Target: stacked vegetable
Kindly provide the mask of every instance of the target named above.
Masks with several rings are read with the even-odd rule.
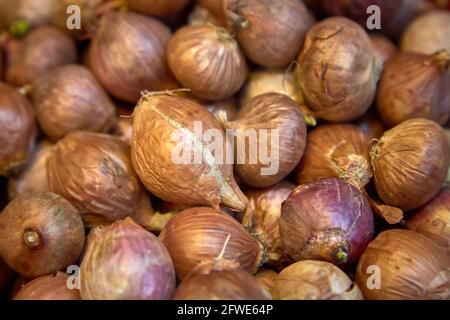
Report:
[[[349,1],[293,0],[95,0],[0,0],[0,129],[0,292],[15,299],[450,299],[450,190],[448,186],[450,159],[450,38],[450,13],[421,0],[353,0]],[[376,4],[381,11],[381,30],[368,30],[367,7]],[[78,5],[81,15],[80,28],[68,29],[68,5]],[[270,147],[269,154],[263,154],[262,146]],[[267,171],[276,160],[275,170]]]

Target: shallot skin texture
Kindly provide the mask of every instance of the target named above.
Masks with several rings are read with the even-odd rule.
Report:
[[[93,229],[89,235],[87,248],[81,264],[81,297],[85,300],[162,300],[171,298],[175,288],[175,273],[172,261],[166,248],[154,235],[141,227],[130,218],[126,218],[109,226]]]
[[[280,222],[280,234],[286,253],[296,261],[308,259],[328,261],[336,264],[349,263],[356,261],[372,238],[374,231],[373,213],[365,197],[354,187],[344,181],[333,178],[328,178],[309,184],[298,186],[283,204]]]

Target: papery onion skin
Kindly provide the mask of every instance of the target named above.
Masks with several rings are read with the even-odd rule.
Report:
[[[31,96],[35,109],[36,116],[41,128],[44,132],[51,140],[56,141],[62,138],[69,133],[81,130],[99,132],[109,132],[117,122],[115,106],[88,68],[78,65],[67,65],[59,68],[42,76],[32,89]]]
[[[315,20],[302,1],[294,0],[226,0],[224,3],[231,30],[234,27],[239,44],[247,57],[253,62],[259,65],[267,67],[286,67],[295,59],[303,44],[307,30],[314,24]]]
[[[398,49],[394,43],[388,38],[379,34],[370,34],[370,40],[372,44],[376,58],[383,64],[398,52]]]
[[[242,87],[247,75],[247,67],[245,59],[232,35],[222,28],[210,25],[200,25],[198,26],[187,26],[180,29],[173,35],[168,44],[167,51],[167,59],[172,72],[183,87],[191,89],[192,93],[196,96],[203,99],[216,101],[228,98],[232,96]]]
[[[214,260],[201,263],[185,277],[178,287],[173,298],[175,300],[271,300],[270,293],[263,288],[247,271],[239,267],[239,263],[232,260],[221,260],[215,261]]]
[[[278,274],[274,271],[270,269],[262,269],[254,276],[256,281],[258,281],[262,287],[266,289],[269,292],[271,292],[274,284],[274,281]]]
[[[374,99],[381,66],[374,53],[369,37],[359,25],[348,19],[340,17],[332,17],[319,22],[308,31],[304,46],[297,61],[298,65],[296,73],[306,104],[314,112],[316,117],[331,122],[340,122],[353,120],[364,114],[370,107]]]
[[[288,95],[293,100],[300,105],[304,105],[304,100],[299,87],[298,86],[295,79],[295,75],[291,72],[287,72],[281,69],[259,69],[261,70],[256,70],[250,73],[249,78],[240,95],[240,104],[244,105],[257,96],[267,93],[276,93]]]
[[[265,250],[262,244],[251,236],[245,228],[234,219],[220,211],[205,207],[197,207],[184,210],[171,219],[162,231],[159,237],[168,250],[173,260],[178,278],[183,279],[201,262],[207,260],[211,260],[218,257],[224,248],[223,258],[238,261],[241,267],[249,272],[255,273],[260,266],[265,262]],[[230,240],[226,243],[228,235]]]
[[[30,157],[35,142],[36,132],[37,132],[33,108],[29,101],[15,90],[14,88],[6,84],[0,83],[0,146],[0,176],[6,176],[17,171],[23,167]]]
[[[74,41],[68,36],[61,31],[53,27],[47,26],[43,26],[30,31],[20,43],[17,52],[10,52],[8,55],[8,66],[6,72],[6,81],[15,86],[22,86],[33,83],[44,74],[60,66],[67,64],[75,63],[77,59],[77,53]]]
[[[434,121],[442,125],[446,123],[450,115],[450,92],[448,89],[450,86],[450,53],[445,51],[439,51],[429,56],[415,53],[402,53],[392,58],[385,66],[380,82],[376,100],[378,112],[383,121],[387,126],[392,127],[401,123],[409,119],[418,118],[426,118]]]
[[[402,52],[413,52],[427,54],[432,54],[438,50],[445,49],[450,52],[450,12],[442,10],[434,10],[419,17],[411,23],[403,33],[400,45]]]
[[[122,100],[134,103],[138,101],[143,90],[156,91],[176,88],[178,86],[170,73],[166,61],[166,46],[171,34],[169,29],[156,19],[135,13],[129,12],[107,12],[100,18],[98,31],[92,41],[89,53],[92,71],[109,93]]]
[[[58,272],[53,275],[45,275],[37,278],[27,283],[13,296],[13,300],[81,300],[80,294],[78,289],[68,289],[69,275],[62,272]]]
[[[152,16],[161,17],[169,17],[179,13],[187,6],[190,0],[125,0],[131,10],[148,15]]]
[[[283,181],[271,187],[263,189],[249,189],[245,192],[249,200],[249,207],[253,210],[252,223],[253,221],[252,232],[259,235],[259,239],[266,245],[269,259],[268,263],[277,267],[281,266],[289,260],[284,253],[284,249],[280,238],[279,227],[279,221],[281,214],[281,206],[295,187],[295,185],[287,181]]]
[[[380,197],[386,204],[400,208],[406,211],[418,208],[432,199],[439,191],[445,182],[450,160],[450,148],[447,137],[441,127],[433,121],[422,119],[413,119],[404,122],[385,133],[376,145],[371,149],[371,157],[374,174],[375,186]]]
[[[78,208],[86,226],[91,227],[109,224],[115,221],[129,216],[148,229],[152,227],[153,210],[149,196],[141,183],[132,166],[130,156],[130,148],[128,144],[113,136],[97,133],[79,131],[70,134],[58,142],[53,153],[48,160],[47,167],[50,190],[63,196]]]
[[[361,291],[341,269],[330,263],[321,261],[308,260],[304,260],[295,263],[282,270],[275,279],[272,290],[272,295],[275,300],[364,300]]]
[[[84,244],[84,226],[77,210],[68,201],[56,194],[45,192],[31,192],[20,196],[9,203],[0,216],[0,253],[8,265],[15,271],[25,277],[32,278],[42,275],[53,273],[75,263],[80,255]]]
[[[56,26],[61,30],[72,36],[76,37],[80,37],[89,32],[89,30],[95,22],[98,16],[97,10],[98,10],[103,1],[104,0],[57,0],[54,5],[52,19],[52,23]],[[74,5],[79,7],[80,15],[80,21],[81,25],[80,28],[70,29],[68,27],[68,18],[69,16],[67,12],[69,6]]]
[[[450,257],[444,249],[430,239],[414,231],[394,229],[382,232],[370,244],[358,262],[356,280],[366,299],[373,300],[431,300],[439,299],[446,300],[450,299]],[[380,288],[372,287],[376,284],[374,277],[378,277]]]
[[[134,112],[131,150],[133,165],[141,180],[149,191],[165,201],[190,205],[204,205],[218,208],[221,203],[237,211],[242,211],[246,208],[248,200],[237,185],[233,175],[233,166],[226,161],[226,153],[227,149],[225,135],[219,121],[201,105],[190,99],[162,94],[150,94],[143,97]],[[194,129],[195,123],[201,123],[203,132],[210,129],[222,134],[224,143],[220,146],[225,158],[214,157],[211,153],[209,158],[200,155],[200,163],[196,165],[192,157],[173,160],[174,154],[179,157],[179,151],[193,154],[198,152],[200,148],[198,144],[202,145],[202,151],[210,150],[211,146],[205,144],[200,137],[194,135]],[[199,142],[195,146],[193,141]],[[178,140],[175,134],[180,136]]]
[[[274,93],[269,93],[255,97],[240,109],[236,120],[224,124],[225,128],[235,130],[237,154],[235,168],[237,175],[248,185],[254,187],[269,187],[281,181],[295,169],[303,155],[306,143],[306,123],[298,105],[286,95]],[[256,141],[242,138],[242,132],[245,136],[250,129],[256,133]],[[267,149],[262,151],[265,142]],[[268,162],[261,158],[268,157]],[[262,130],[266,130],[264,136]],[[264,156],[260,155],[265,152]]]
[[[368,22],[369,17],[373,14],[372,10],[369,14],[367,10],[370,5],[376,5],[379,9],[381,20],[381,30],[376,30],[393,37],[398,36],[404,29],[411,20],[427,8],[424,0],[362,0],[336,1],[322,0],[322,9],[324,13],[330,16],[334,16],[336,15],[349,17],[357,22],[364,27],[368,27]]]
[[[27,165],[18,175],[10,177],[8,181],[8,195],[11,200],[22,194],[32,191],[39,191],[43,192],[50,191],[47,175],[46,163],[53,150],[54,144],[47,140],[43,140],[37,145],[33,155]]]
[[[407,228],[422,234],[430,238],[442,246],[448,249],[450,248],[450,187],[446,186],[439,192],[437,196],[423,207],[411,213],[409,217],[406,221]]]
[[[172,261],[166,248],[154,235],[141,227],[130,217],[124,220],[118,221],[107,227],[99,227],[92,230],[88,237],[86,252],[81,264],[81,297],[85,300],[163,300],[171,297],[175,289],[175,273]]]
[[[309,184],[298,186],[282,205],[282,211],[280,221],[280,229],[281,239],[287,254],[296,261],[308,259],[315,260],[321,260],[337,264],[350,263],[356,261],[372,238],[374,231],[374,224],[372,211],[365,197],[353,186],[341,180],[330,178]]]
[[[308,135],[307,146],[303,157],[297,170],[297,184],[307,184],[324,178],[328,178],[332,177],[341,179],[349,183],[359,189],[362,189],[370,180],[372,176],[372,172],[369,151],[369,141],[366,136],[360,129],[353,125],[349,124],[325,124],[317,127]]]

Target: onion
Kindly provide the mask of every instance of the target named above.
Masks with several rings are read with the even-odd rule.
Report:
[[[89,32],[90,28],[94,25],[98,15],[98,11],[100,8],[102,3],[104,3],[104,0],[57,0],[53,7],[52,23],[56,26],[61,30],[71,35],[76,37],[80,37]],[[80,11],[80,21],[81,25],[80,28],[73,29],[69,29],[67,25],[69,14],[68,16],[67,10],[70,5],[75,5],[79,7]]]
[[[41,77],[32,89],[31,96],[35,108],[36,116],[43,131],[51,139],[56,141],[62,138],[70,132],[81,130],[100,132],[108,132],[113,128],[116,122],[115,107],[113,103],[97,81],[92,73],[85,67],[78,65],[68,65],[59,68]]]
[[[297,77],[307,106],[312,109],[318,118],[333,122],[338,122],[354,120],[365,113],[371,105],[375,96],[380,67],[368,36],[361,27],[352,21],[341,17],[333,17],[322,21],[313,26],[308,32],[304,46],[298,60]]]
[[[12,199],[27,192],[36,191],[46,192],[50,190],[48,182],[46,165],[47,161],[53,150],[54,144],[47,140],[42,140],[37,146],[32,157],[26,167],[16,176],[11,176],[8,181],[8,190],[9,198]]]
[[[407,228],[425,235],[444,247],[450,249],[450,187],[447,186],[442,189],[435,198],[423,207],[413,212],[406,222]]]
[[[190,0],[126,0],[127,3],[130,9],[140,13],[158,17],[168,17],[173,16],[179,13],[186,7]]]
[[[226,259],[236,260],[240,264],[242,268],[254,274],[257,270],[266,260],[264,247],[259,241],[255,239],[235,220],[222,212],[206,207],[200,208],[192,208],[184,210],[171,219],[162,231],[159,237],[167,248],[173,260],[177,274],[180,279],[184,279],[200,262],[207,260],[211,260],[220,256]]]
[[[198,5],[196,5],[189,14],[188,17],[188,24],[191,25],[201,25],[210,24],[219,26],[224,25],[224,22],[212,14],[209,10],[202,6]],[[219,0],[218,3],[222,1],[220,0]]]
[[[269,188],[261,189],[251,189],[245,192],[249,200],[249,205],[253,212],[252,220],[253,224],[252,229],[253,233],[257,234],[267,248],[268,253],[269,263],[277,267],[281,266],[287,262],[290,262],[284,253],[284,249],[282,245],[278,226],[281,214],[281,206],[295,187],[296,186],[286,181],[283,181]]]
[[[390,127],[392,127],[406,120],[416,118],[426,118],[437,122],[442,125],[446,123],[450,115],[450,92],[448,89],[450,86],[450,55],[448,51],[443,50],[429,56],[415,53],[406,53],[400,54],[392,58],[385,66],[379,87],[377,98],[377,105],[378,111],[384,123]]]
[[[231,260],[224,260],[214,261],[202,262],[185,277],[177,289],[173,298],[175,300],[271,300],[269,292],[264,289],[248,272],[239,267],[239,263]]]
[[[6,81],[15,86],[22,86],[33,83],[44,74],[58,67],[66,64],[75,63],[77,59],[77,53],[74,41],[62,32],[53,27],[43,26],[35,29],[30,32],[26,36],[20,43],[17,52],[8,53],[8,66],[6,74]]]
[[[445,249],[439,246],[431,240],[421,234],[407,230],[394,230],[383,231],[376,239],[371,242],[358,263],[356,279],[366,299],[374,300],[397,299],[408,300],[437,299],[448,300],[450,296],[450,258]]]
[[[375,185],[380,198],[387,204],[406,210],[410,210],[420,207],[432,199],[439,191],[445,182],[450,160],[450,148],[447,137],[441,127],[432,121],[424,119],[413,119],[404,122],[392,129],[386,132],[376,145],[371,149],[371,158],[374,171]]]
[[[265,289],[269,292],[271,292],[274,284],[274,281],[278,274],[274,271],[270,269],[262,269],[254,276],[256,281]]]
[[[120,117],[114,130],[114,134],[122,141],[127,142],[125,143],[131,144],[132,134],[132,118],[126,117]]]
[[[366,12],[370,5],[375,5],[380,8],[381,20],[381,32],[394,37],[400,34],[411,20],[427,8],[424,0],[362,0],[334,1],[322,0],[322,9],[328,16],[340,15],[348,17],[358,22],[361,26],[366,27],[370,14]]]
[[[85,224],[89,227],[108,224],[120,219],[130,216],[146,229],[157,230],[161,228],[159,220],[160,216],[154,213],[149,196],[141,183],[132,166],[130,156],[130,149],[129,145],[115,137],[102,134],[79,131],[68,135],[57,143],[55,150],[48,160],[47,165],[49,184],[51,190],[65,197],[78,208]]]
[[[216,119],[220,120],[222,115],[225,115],[228,120],[232,121],[236,119],[238,111],[238,106],[237,101],[233,98],[228,99],[219,101],[206,103],[206,106],[209,112],[211,112],[216,118]]]
[[[257,96],[267,93],[275,93],[284,94],[288,96],[298,104],[303,106],[304,102],[300,89],[297,84],[293,73],[288,73],[282,70],[276,69],[262,69],[251,72],[247,83],[243,89],[240,96],[240,104],[244,105]]]
[[[68,287],[69,275],[62,272],[58,272],[54,275],[45,275],[37,278],[29,282],[18,291],[13,297],[14,300],[80,300],[79,289],[69,289]]]
[[[84,242],[84,227],[78,211],[65,199],[55,194],[46,192],[31,192],[20,196],[9,203],[0,216],[0,254],[11,268],[24,277],[32,278],[42,275],[53,273],[75,263],[80,255]]]
[[[168,28],[156,19],[131,12],[108,12],[101,17],[96,35],[93,39],[89,52],[91,68],[103,86],[114,96],[129,102],[136,103],[140,97],[141,91],[146,90],[165,90],[177,87],[168,69],[166,62],[166,46],[170,36],[170,32]]]
[[[306,142],[306,125],[303,114],[296,103],[285,95],[274,93],[270,93],[258,96],[242,107],[236,120],[222,123],[225,128],[234,130],[236,139],[236,161],[235,170],[245,183],[254,187],[266,187],[271,186],[281,181],[295,169],[303,154]],[[250,139],[253,131],[255,139]],[[247,134],[250,138],[246,138]]]
[[[33,109],[28,100],[7,84],[0,83],[0,146],[0,176],[5,176],[16,172],[24,166],[30,157],[34,144],[36,133],[36,127]]]
[[[371,34],[370,37],[373,49],[374,49],[374,53],[378,61],[382,62],[383,64],[393,56],[396,54],[398,50],[395,44],[390,40],[386,37],[379,34]]]
[[[196,3],[200,6],[207,9],[222,26],[227,26],[225,11],[224,2],[223,0],[196,0]]]
[[[369,141],[371,141],[374,139],[379,139],[383,135],[386,130],[386,128],[376,112],[369,111],[362,117],[356,120],[355,123],[359,128],[365,134]]]
[[[364,300],[361,291],[356,284],[353,283],[345,273],[333,264],[321,261],[305,260],[295,263],[282,270],[275,279],[272,290],[273,298],[277,300]]]
[[[408,27],[403,34],[400,45],[403,52],[414,52],[426,54],[432,54],[442,49],[446,49],[450,53],[450,12],[442,10],[435,10],[421,16],[412,22]]]
[[[170,68],[177,79],[184,87],[191,89],[192,93],[199,98],[216,101],[228,98],[235,94],[242,87],[247,75],[247,68],[245,59],[232,35],[222,28],[211,25],[201,25],[199,26],[187,26],[180,29],[173,35],[169,42],[167,50],[167,57]]]
[[[302,1],[294,0],[226,0],[224,4],[230,27],[235,29],[237,39],[245,54],[251,61],[259,65],[267,67],[285,67],[296,58],[303,44],[307,30],[312,26],[315,20]]]
[[[303,184],[310,183],[325,178],[332,177],[342,179],[360,190],[370,181],[372,174],[369,152],[369,141],[366,136],[360,129],[353,125],[349,124],[324,124],[316,128],[308,135],[307,146],[303,157],[297,170],[297,184]]]
[[[157,238],[134,222],[131,217],[124,220],[118,221],[107,227],[99,227],[92,230],[88,237],[88,245],[81,266],[81,297],[85,300],[154,300],[169,299],[175,289],[175,274],[173,264],[167,250]]]
[[[372,212],[366,198],[354,187],[341,180],[330,178],[297,187],[282,205],[282,209],[279,228],[285,251],[295,261],[308,259],[315,260],[321,260],[337,264],[350,263],[356,261],[372,238],[374,231],[374,225]]]
[[[242,211],[246,208],[248,200],[240,190],[233,177],[232,165],[227,163],[225,153],[221,159],[217,154],[213,155],[211,150],[212,146],[207,140],[197,136],[210,129],[219,134],[224,142],[218,142],[220,149],[226,152],[230,149],[226,144],[225,136],[218,120],[202,106],[189,99],[165,94],[150,94],[143,97],[134,112],[131,151],[134,168],[147,189],[160,198],[166,201],[190,205],[207,205],[218,209],[220,203],[238,211]],[[202,132],[194,132],[195,125],[200,123]],[[199,154],[200,158],[197,165],[191,155]]]
[[[18,23],[26,26],[27,29],[35,26],[48,24],[50,22],[55,1],[61,1],[59,0],[17,0],[13,1],[7,0],[0,1],[0,25],[4,24],[14,30]]]

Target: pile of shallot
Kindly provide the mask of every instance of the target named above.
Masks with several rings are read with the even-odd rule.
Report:
[[[450,11],[430,0],[340,0],[0,0],[0,298],[23,300],[275,300],[450,299]]]

